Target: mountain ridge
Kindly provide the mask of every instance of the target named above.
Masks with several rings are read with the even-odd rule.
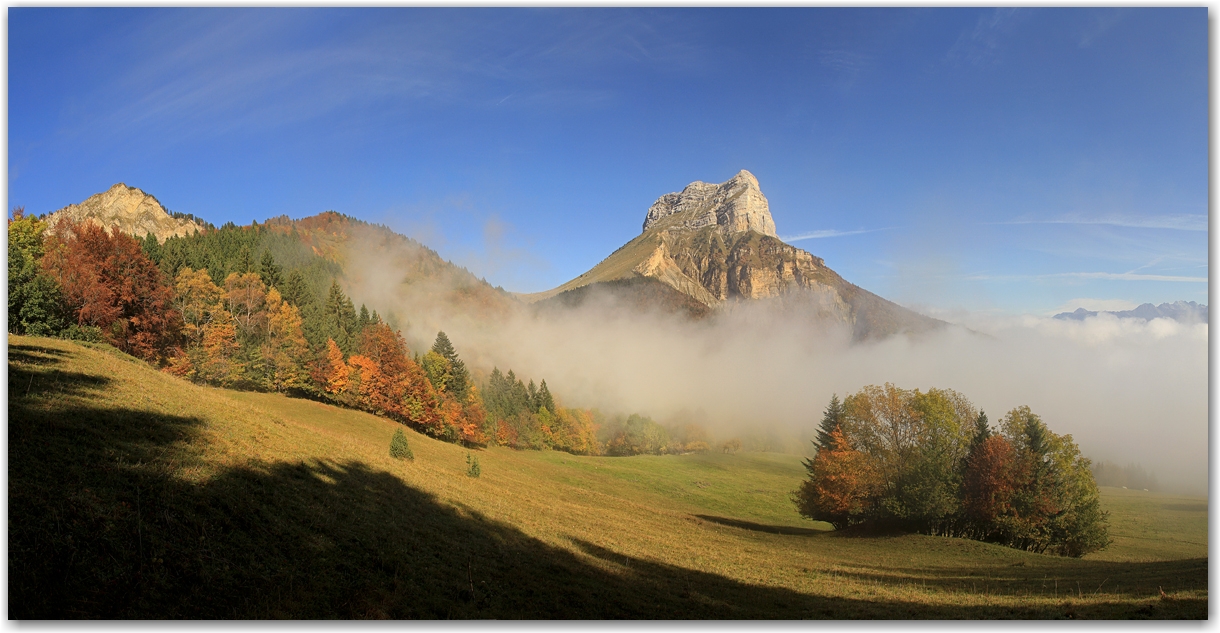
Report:
[[[1119,311],[1091,311],[1081,308],[1071,312],[1064,312],[1054,315],[1054,319],[1065,320],[1082,320],[1102,314],[1108,314],[1120,318],[1136,318],[1148,321],[1158,318],[1166,318],[1185,323],[1208,322],[1209,312],[1208,305],[1189,301],[1176,301],[1172,303],[1164,303],[1157,305],[1150,303],[1144,303],[1131,310]]]

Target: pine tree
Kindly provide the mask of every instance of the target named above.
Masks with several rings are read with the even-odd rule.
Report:
[[[832,398],[824,413],[823,419],[817,432],[816,444],[819,450],[833,450],[832,433],[839,427],[845,410],[844,406],[837,396],[837,394],[832,394]]]
[[[313,303],[314,298],[302,273],[298,270],[294,269],[288,276],[283,289],[282,294],[284,300],[302,309]]]
[[[148,232],[141,242],[142,249],[147,257],[152,261],[159,265],[161,260],[161,248],[156,236]]]
[[[431,351],[438,353],[449,362],[449,376],[445,389],[454,396],[458,402],[465,402],[468,393],[470,382],[469,374],[464,364],[460,359],[450,340],[444,332],[439,331]]]
[[[536,413],[539,407],[538,392],[537,388],[533,380],[531,379],[528,384],[527,392],[528,394],[528,402],[529,408],[532,413]]]
[[[278,288],[282,282],[282,268],[275,263],[272,253],[268,250],[263,253],[259,269],[259,273],[263,281],[268,288]]]
[[[345,355],[350,355],[358,343],[356,327],[357,323],[357,316],[351,299],[345,296],[336,280],[332,284],[322,311],[321,334],[334,340]]]
[[[537,397],[539,406],[540,409],[544,408],[552,414],[557,413],[555,403],[544,379],[542,380],[539,388]]]
[[[974,452],[976,448],[989,438],[992,434],[989,425],[988,419],[984,411],[981,410],[975,421],[975,425],[974,434],[971,441],[969,452]]]
[[[248,273],[253,271],[254,267],[250,250],[248,246],[243,246],[239,253],[237,260],[233,268],[230,272],[236,272],[240,274]]]
[[[368,326],[372,324],[372,320],[369,312],[366,306],[363,303],[360,308],[359,317],[358,315],[357,322],[356,331],[361,332]]]
[[[390,445],[390,456],[397,459],[402,459],[413,460],[413,453],[410,448],[406,437],[401,428],[395,430]]]

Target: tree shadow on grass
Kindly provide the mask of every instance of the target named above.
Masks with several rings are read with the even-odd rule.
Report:
[[[89,405],[87,396],[107,383],[83,374],[58,384],[43,379],[49,370],[10,360],[10,383],[36,373],[30,395],[9,400],[9,617],[17,619],[72,618],[694,618],[1013,617],[1012,613],[992,608],[828,597],[750,584],[714,574],[624,555],[583,540],[574,541],[578,552],[545,543],[470,509],[456,507],[360,461],[252,462],[192,483],[181,474],[199,461],[193,441],[203,419]],[[54,398],[64,387],[81,397]]]
[[[727,526],[753,531],[789,535],[811,536],[828,534],[830,531],[811,528],[805,528],[789,526],[782,526],[763,524],[742,520],[711,515],[696,514],[694,516],[705,521]]]

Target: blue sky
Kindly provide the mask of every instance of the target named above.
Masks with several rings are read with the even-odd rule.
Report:
[[[721,182],[743,167],[758,176],[781,236],[824,259],[848,280],[898,302],[928,309],[1047,313],[1086,298],[1089,306],[1208,299],[1207,9],[686,9],[405,9],[337,10],[9,8],[9,204],[46,213],[123,181],[155,195],[168,207],[222,224],[334,210],[393,227],[511,291],[542,291],[577,276],[637,234],[651,202],[696,180]]]

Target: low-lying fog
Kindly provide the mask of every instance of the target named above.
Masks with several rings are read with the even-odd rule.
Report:
[[[483,375],[495,366],[526,379],[544,380],[564,406],[597,407],[607,414],[639,412],[662,422],[679,415],[694,415],[717,437],[779,430],[793,436],[811,436],[832,394],[843,396],[870,384],[890,382],[902,388],[952,388],[966,395],[995,422],[1016,405],[1028,404],[1056,433],[1071,433],[1087,457],[1125,464],[1134,462],[1155,473],[1163,489],[1206,494],[1208,461],[1208,325],[1158,319],[1148,322],[1102,315],[1079,322],[1032,316],[998,317],[970,314],[953,319],[957,325],[933,333],[854,343],[842,328],[813,324],[761,301],[697,323],[658,313],[642,314],[615,307],[610,299],[593,300],[574,310],[540,312],[524,307],[492,323],[425,310],[424,296],[388,282],[394,273],[377,274],[377,262],[367,262],[366,275],[350,289],[356,301],[397,315],[412,350],[427,349],[438,329],[445,330],[469,366]]]

